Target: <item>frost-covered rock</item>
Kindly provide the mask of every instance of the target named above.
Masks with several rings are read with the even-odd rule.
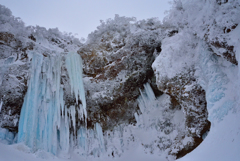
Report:
[[[229,44],[228,41],[231,40],[231,32],[235,30],[238,25],[240,20],[238,15],[240,14],[239,5],[239,0],[224,1],[220,0],[214,1],[207,1],[201,0],[197,1],[179,0],[173,3],[173,6],[169,13],[164,19],[164,26],[169,26],[177,28],[177,30],[186,30],[190,33],[194,35],[198,38],[206,41],[213,53],[226,59],[232,63],[237,65],[238,63],[236,59],[235,51],[234,46]]]
[[[197,46],[198,42],[195,36],[190,34],[187,34],[182,31],[181,32],[171,37],[165,38],[162,42],[162,51],[156,59],[153,64],[153,68],[156,75],[157,85],[160,90],[165,93],[171,95],[173,103],[178,104],[182,109],[184,113],[184,122],[187,133],[184,136],[192,139],[191,144],[184,147],[178,146],[178,151],[172,151],[172,155],[177,155],[177,157],[182,157],[187,153],[192,150],[201,143],[202,139],[202,135],[210,129],[210,124],[208,120],[207,121],[208,113],[206,107],[205,92],[198,82],[195,74],[196,70],[195,64],[197,63],[197,57],[195,54],[195,50]]]
[[[109,19],[101,22],[96,31],[92,32],[85,43],[81,44],[79,40],[70,35],[61,33],[58,29],[46,29],[42,27],[25,26],[21,20],[12,16],[11,11],[0,5],[0,125],[0,139],[9,144],[14,142],[15,133],[19,131],[18,141],[22,141],[34,151],[42,149],[57,155],[69,156],[69,149],[75,150],[80,156],[98,156],[120,157],[128,150],[140,145],[148,153],[160,154],[169,160],[182,157],[198,146],[206,136],[210,126],[208,119],[214,124],[222,120],[231,111],[239,111],[234,100],[238,99],[236,90],[238,86],[231,81],[233,73],[237,70],[239,55],[239,5],[238,0],[226,1],[222,0],[212,1],[201,0],[197,1],[178,0],[173,2],[173,7],[162,23],[155,18],[139,21],[134,18],[121,17],[116,15],[114,19]],[[79,54],[83,59],[83,82],[81,76],[81,60]],[[29,110],[31,103],[37,104],[33,111]],[[20,125],[18,131],[19,116],[22,109]],[[235,91],[232,99],[229,91]],[[86,93],[86,104],[83,97]],[[84,93],[82,82],[86,92]],[[87,109],[81,107],[87,105]]]
[[[86,90],[87,107],[89,116],[89,127],[91,122],[100,122],[104,130],[110,130],[115,126],[124,123],[135,123],[134,114],[138,108],[136,101],[139,95],[139,88],[143,88],[143,84],[149,81],[150,83],[157,93],[159,93],[154,82],[155,81],[151,65],[154,59],[154,51],[156,50],[155,54],[160,51],[161,40],[165,34],[162,29],[160,22],[155,19],[151,19],[144,21],[135,22],[134,18],[119,17],[117,14],[114,19],[110,19],[100,25],[97,30],[90,34],[87,41],[78,51],[83,60],[83,71],[85,75],[84,81]]]
[[[205,92],[197,82],[194,75],[195,71],[194,66],[196,59],[192,53],[197,45],[194,40],[197,38],[190,34],[186,35],[177,31],[175,27],[167,27],[163,25],[155,19],[150,19],[146,21],[142,21],[134,22],[134,19],[116,16],[115,19],[104,22],[99,26],[97,30],[90,34],[87,42],[82,46],[78,52],[82,57],[84,62],[83,69],[85,76],[84,81],[86,89],[86,94],[88,114],[88,127],[99,121],[103,128],[104,132],[115,129],[116,125],[123,128],[129,124],[135,125],[137,120],[136,113],[139,109],[139,105],[136,100],[142,92],[138,90],[143,88],[144,83],[149,82],[155,92],[157,97],[164,92],[170,95],[171,106],[165,108],[170,108],[166,113],[172,114],[177,110],[182,112],[185,118],[178,131],[179,135],[172,134],[168,133],[172,138],[167,137],[154,140],[150,143],[143,143],[144,147],[151,152],[163,153],[164,149],[166,154],[181,157],[193,149],[201,143],[203,134],[210,129],[210,125],[207,116]],[[163,117],[162,123],[154,123],[157,129],[161,129],[160,133],[167,129],[168,124],[170,129],[176,129],[176,123],[173,127],[171,121],[170,117]],[[156,56],[158,56],[155,71],[157,79],[158,89],[156,87],[155,80],[151,67],[152,63]],[[165,138],[166,144],[159,145]],[[182,56],[182,49],[188,54]],[[176,54],[174,49],[178,49],[180,51]],[[176,44],[176,38],[180,43]],[[156,136],[162,136],[156,132]],[[109,140],[106,139],[106,145]],[[183,39],[187,41],[180,41]]]
[[[230,68],[231,64],[238,65],[236,52],[238,47],[236,44],[236,39],[233,41],[232,33],[236,30],[240,21],[239,16],[239,1],[194,1],[181,0],[173,2],[173,7],[166,18],[164,19],[163,26],[168,26],[175,27],[179,32],[172,37],[166,38],[162,41],[162,51],[153,64],[153,68],[156,75],[157,83],[159,89],[173,96],[176,100],[184,109],[186,126],[193,137],[197,137],[196,146],[199,142],[204,132],[208,130],[210,125],[206,117],[211,121],[215,120],[211,117],[218,118],[223,113],[227,112],[229,108],[233,108],[234,105],[230,104],[230,100],[225,103],[222,107],[229,106],[225,109],[218,108],[213,110],[210,108],[218,101],[223,100],[225,95],[223,91],[227,89],[225,86],[229,81],[227,77],[221,69],[221,66],[225,66],[225,68]],[[214,68],[218,65],[218,69]],[[219,114],[215,114],[218,110]]]

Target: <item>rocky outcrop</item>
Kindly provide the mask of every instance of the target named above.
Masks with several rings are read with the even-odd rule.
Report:
[[[0,52],[1,56],[0,57],[1,65],[0,69],[1,69],[0,95],[2,106],[0,113],[0,123],[1,127],[6,128],[13,132],[17,132],[20,113],[24,98],[25,94],[27,90],[27,82],[29,74],[28,72],[29,68],[29,64],[27,61],[28,58],[26,53],[26,49],[32,49],[32,44],[28,43],[26,46],[21,44],[21,41],[15,39],[14,35],[3,31],[0,35],[1,43],[0,48]]]
[[[234,49],[234,44],[231,40],[231,32],[234,32],[239,23],[238,15],[239,13],[239,2],[235,1],[228,1],[218,0],[216,1],[201,1],[187,2],[177,1],[174,3],[169,15],[165,19],[165,25],[175,27],[179,32],[171,37],[163,40],[162,45],[162,51],[153,64],[153,67],[156,75],[158,88],[172,97],[176,102],[180,104],[183,109],[185,116],[185,126],[188,131],[187,135],[192,137],[194,141],[192,145],[187,146],[175,153],[178,158],[189,152],[201,143],[203,134],[210,129],[210,123],[207,119],[208,114],[206,98],[211,96],[206,96],[204,89],[207,89],[206,85],[207,83],[205,77],[208,77],[202,74],[204,61],[208,61],[207,58],[203,59],[204,55],[206,58],[209,51],[214,59],[216,56],[221,57],[221,61],[226,61],[230,62],[234,65],[238,65],[236,58],[236,49]],[[202,15],[196,18],[195,14]],[[207,6],[211,6],[211,11]]]
[[[82,46],[78,52],[83,59],[84,64],[83,66],[87,104],[88,116],[88,127],[91,127],[94,122],[99,122],[102,126],[104,131],[112,130],[115,127],[122,124],[135,124],[136,122],[134,115],[139,109],[137,99],[140,94],[139,89],[143,89],[143,85],[147,82],[152,86],[156,96],[166,93],[171,96],[171,106],[168,112],[173,113],[177,110],[182,110],[185,118],[183,129],[179,130],[179,136],[168,142],[165,148],[171,149],[168,154],[180,158],[195,148],[203,141],[202,137],[210,128],[210,122],[207,120],[208,114],[206,107],[205,92],[196,80],[194,68],[188,69],[172,78],[161,79],[162,81],[158,80],[159,75],[157,73],[157,87],[151,66],[157,55],[161,54],[162,39],[175,36],[179,32],[174,29],[165,29],[159,26],[151,31],[145,29],[140,35],[138,32],[130,33],[130,25],[126,23],[124,30],[117,30],[121,27],[116,19],[111,21],[108,25],[109,30],[98,30],[90,35],[91,40]],[[160,140],[155,140],[154,144],[142,144],[147,149],[155,149],[153,146],[159,147],[162,151],[162,146],[156,144],[164,138],[160,137]],[[139,35],[143,36],[145,33],[147,36],[143,38],[145,42],[151,42],[143,44],[137,39]],[[182,143],[185,138],[193,138],[187,145]],[[163,131],[170,127],[158,127]],[[117,25],[113,29],[110,27],[113,23]],[[151,25],[156,27],[156,21]],[[152,26],[146,23],[146,26]],[[122,34],[123,31],[128,33]]]
[[[100,122],[104,130],[111,130],[113,127],[123,123],[131,124],[135,123],[134,113],[137,111],[138,107],[136,100],[140,94],[139,89],[143,88],[144,83],[149,82],[155,91],[157,95],[162,94],[156,87],[154,75],[151,66],[154,60],[154,51],[160,47],[160,42],[155,39],[152,40],[151,44],[141,44],[137,42],[140,40],[131,40],[136,34],[130,32],[131,26],[127,18],[117,16],[104,28],[109,28],[109,30],[104,30],[104,32],[100,29],[96,31],[89,36],[90,40],[79,49],[78,52],[81,56],[83,60],[83,70],[84,74],[88,114],[88,127],[92,127],[90,122]],[[122,20],[126,25],[116,22]],[[160,28],[155,28],[155,36],[158,36],[156,31]],[[153,27],[156,24],[152,24]],[[154,35],[154,32],[150,33]],[[115,24],[115,26],[111,25]]]
[[[152,64],[157,56],[168,55],[165,48],[169,43],[163,42],[176,38],[180,39],[185,38],[187,41],[170,50],[175,52],[176,48],[187,45],[185,52],[193,51],[197,46],[195,34],[187,34],[179,37],[182,33],[181,28],[174,26],[165,26],[155,19],[150,19],[136,22],[134,18],[119,17],[117,14],[113,20],[110,19],[100,25],[97,30],[90,34],[86,43],[82,44],[71,36],[62,34],[56,29],[47,29],[39,27],[28,27],[28,32],[26,31],[20,36],[14,33],[9,32],[1,32],[0,37],[1,60],[2,64],[1,69],[2,78],[0,96],[3,103],[0,113],[0,126],[17,133],[18,121],[25,93],[26,93],[28,84],[27,82],[31,76],[29,72],[31,65],[31,52],[41,53],[47,60],[57,53],[65,54],[69,51],[78,51],[83,60],[83,69],[84,83],[87,105],[87,125],[88,129],[93,129],[98,122],[101,125],[104,132],[111,131],[117,127],[130,125],[134,126],[136,123],[135,113],[141,113],[137,99],[140,95],[139,89],[143,89],[144,83],[149,83],[154,92],[157,97],[164,93],[170,96],[171,105],[162,113],[165,115],[159,124],[156,124],[158,131],[168,135],[177,128],[178,123],[173,124],[165,114],[170,112],[171,118],[174,118],[173,113],[181,111],[184,113],[184,122],[178,132],[182,132],[174,138],[166,139],[168,145],[164,147],[159,147],[163,140],[160,136],[154,143],[142,145],[147,149],[154,146],[162,150],[168,149],[169,154],[178,158],[183,156],[192,150],[201,143],[203,134],[210,129],[210,123],[207,119],[207,113],[205,96],[205,92],[198,82],[195,74],[196,70],[195,66],[190,65],[186,61],[178,67],[185,70],[178,72],[174,72],[172,67],[179,59],[167,60],[163,57],[159,61],[166,61],[162,68],[173,75],[170,77],[161,76],[165,73],[158,72],[159,67],[155,67],[153,72]],[[67,108],[76,104],[81,104],[81,102],[76,102],[69,85],[69,78],[65,64],[64,56],[62,57],[61,80],[61,84],[64,88],[64,100]],[[73,133],[73,124],[79,129],[83,121],[76,118],[76,122],[71,122],[70,128],[70,132]],[[231,47],[225,47],[232,51]],[[194,39],[194,43],[189,42]],[[182,55],[182,51],[177,54]],[[182,142],[187,139],[186,143]]]
[[[211,123],[207,120],[208,115],[206,98],[205,93],[203,89],[198,83],[194,75],[195,71],[193,70],[187,70],[186,72],[181,74],[177,75],[171,79],[162,79],[162,81],[158,83],[158,88],[165,93],[168,94],[172,97],[172,102],[180,105],[184,113],[185,122],[184,122],[186,130],[186,136],[193,138],[193,142],[190,144],[182,148],[179,148],[179,151],[175,152],[170,152],[171,155],[175,155],[179,158],[182,157],[194,149],[203,141],[202,137],[206,132],[210,130]]]

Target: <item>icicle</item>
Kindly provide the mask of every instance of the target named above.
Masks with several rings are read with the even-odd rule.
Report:
[[[97,134],[97,138],[99,143],[99,147],[100,147],[102,153],[106,152],[105,151],[105,146],[103,136],[102,128],[100,124],[98,123],[95,124],[95,129]]]
[[[73,123],[74,133],[76,129],[76,117],[75,119],[76,111],[75,106],[70,106],[69,110],[70,116],[71,114],[71,119]]]
[[[85,155],[87,152],[87,138],[88,140],[87,135],[87,131],[85,130],[87,130],[85,126],[81,126],[79,130],[78,131],[78,141],[79,149],[80,147],[82,151],[83,149],[82,154],[83,155]]]
[[[42,64],[43,56],[39,54],[34,54],[32,61],[32,73],[28,89],[28,91],[25,97],[23,106],[21,112],[19,127],[18,142],[25,142],[31,149],[35,145],[37,144],[33,142],[36,140],[36,131],[40,131],[39,126],[41,126],[40,122],[38,122],[38,118],[37,116],[38,112],[38,108],[39,102],[37,98],[42,87],[39,88],[40,83],[43,87],[45,82],[44,81],[42,85],[39,80],[41,72],[41,68]],[[45,111],[43,111],[41,109],[40,113]],[[42,135],[38,135],[39,138]],[[41,98],[41,94],[40,92],[40,96]]]
[[[146,92],[147,96],[150,101],[152,101],[156,100],[155,94],[154,93],[149,83],[145,83],[147,84],[144,84],[144,88]]]
[[[137,113],[136,112],[134,113],[135,119],[137,122],[138,124],[139,122],[139,117]]]
[[[2,108],[3,103],[2,99],[0,105],[0,113]]]
[[[82,61],[81,56],[75,53],[71,53],[70,51],[66,57],[66,64],[70,79],[71,91],[73,95],[74,93],[76,100],[77,104],[78,102],[79,97],[82,103],[81,107],[83,110],[83,114],[85,115],[85,119],[87,118],[86,105],[85,94],[84,87],[82,79]]]
[[[148,84],[150,83],[146,83],[145,85],[144,83],[144,88],[143,92],[140,88],[139,91],[140,89],[140,95],[137,100],[139,105],[139,107],[141,111],[142,112],[146,111],[148,107],[153,106],[151,105],[155,102],[156,98],[154,93],[150,85]]]
[[[69,137],[70,139],[69,134],[69,126],[67,121],[66,123],[64,119],[61,119],[61,125],[59,131],[59,143],[61,151],[65,153],[68,153],[69,147],[70,147],[69,142],[70,142]]]

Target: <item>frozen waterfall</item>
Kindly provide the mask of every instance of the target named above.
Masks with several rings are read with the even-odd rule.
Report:
[[[67,55],[53,54],[45,57],[41,54],[34,52],[30,53],[32,58],[31,75],[28,85],[28,90],[26,94],[21,112],[19,125],[18,142],[23,142],[34,151],[41,149],[52,153],[56,155],[58,151],[62,151],[68,153],[70,147],[74,146],[77,131],[76,126],[76,115],[81,121],[87,118],[86,108],[86,103],[82,78],[82,62],[80,56],[75,53],[68,53]],[[61,82],[61,78],[63,62],[62,60],[66,60],[66,67],[70,82],[71,90],[72,94],[74,94],[76,101],[75,105],[68,107],[65,105],[64,96],[64,88]],[[71,122],[73,125],[74,132],[70,132]]]

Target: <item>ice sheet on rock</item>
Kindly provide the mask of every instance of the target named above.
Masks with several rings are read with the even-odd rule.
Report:
[[[207,106],[209,114],[209,120],[213,123],[217,121],[221,121],[235,105],[236,100],[237,86],[233,84],[231,84],[231,77],[233,77],[234,70],[237,73],[235,65],[233,65],[227,61],[222,58],[210,53],[207,49],[207,46],[203,44],[205,43],[200,42],[199,51],[198,49],[200,59],[199,64],[199,70],[197,74],[201,75],[200,76],[199,81],[201,85],[202,85],[206,92],[206,96]],[[226,73],[227,69],[228,70],[233,72],[228,72]],[[231,95],[229,95],[230,90],[231,91]]]

